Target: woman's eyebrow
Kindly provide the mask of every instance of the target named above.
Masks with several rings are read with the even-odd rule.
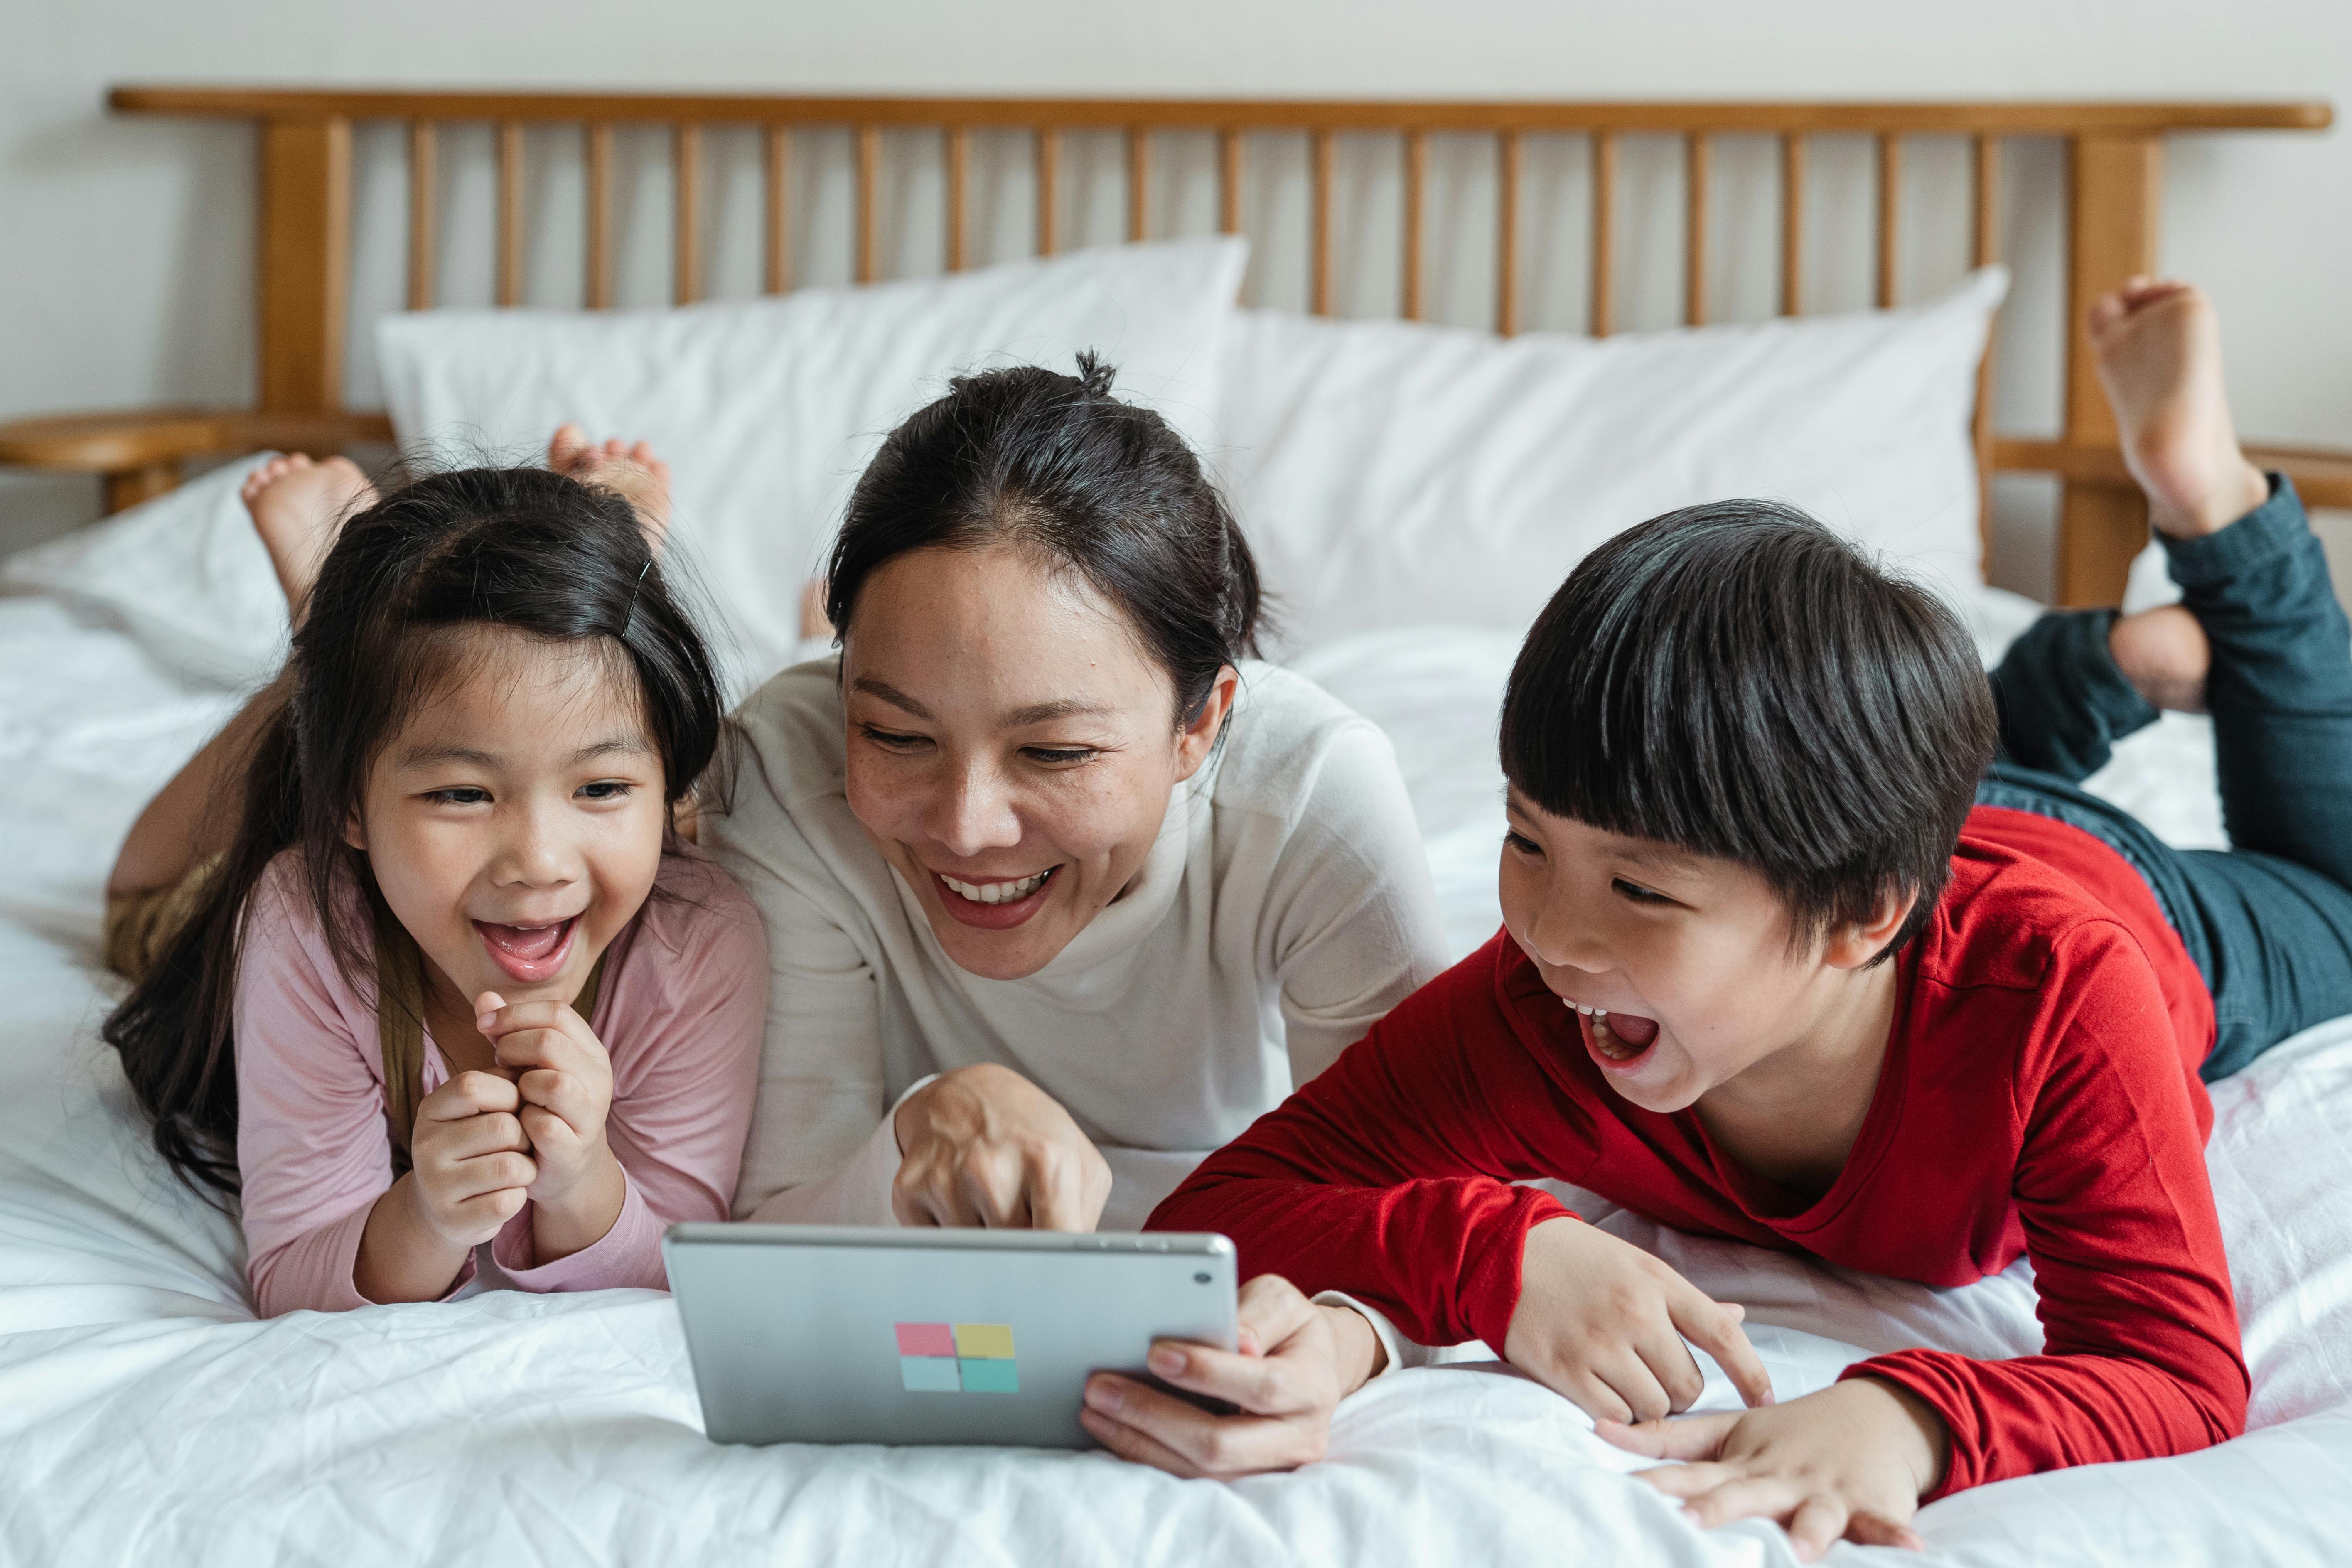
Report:
[[[1101,717],[1110,710],[1102,705],[1074,699],[1064,699],[1029,705],[1006,714],[1002,721],[1006,728],[1020,728],[1073,717]]]
[[[913,698],[883,681],[870,677],[859,677],[853,684],[853,689],[876,697],[919,719],[930,721],[934,718],[929,710]]]

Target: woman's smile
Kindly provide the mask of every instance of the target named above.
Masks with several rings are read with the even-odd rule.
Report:
[[[940,893],[940,901],[950,918],[982,930],[1006,930],[1024,923],[1042,908],[1054,889],[1059,865],[1024,877],[986,880],[964,880],[934,871],[930,876]]]

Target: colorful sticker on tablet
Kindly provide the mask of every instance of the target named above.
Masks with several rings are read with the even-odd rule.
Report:
[[[908,1392],[1017,1393],[1019,1388],[1014,1341],[1011,1325],[999,1323],[939,1323],[900,1322],[894,1325],[904,1390]]]

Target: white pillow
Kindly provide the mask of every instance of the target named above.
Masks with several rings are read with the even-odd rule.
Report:
[[[1158,408],[1193,440],[1210,431],[1218,342],[1237,292],[1247,248],[1235,238],[1096,248],[954,276],[858,288],[810,288],[776,299],[644,311],[447,310],[386,316],[377,328],[388,405],[404,449],[436,462],[534,459],[556,424],[572,418],[593,435],[649,439],[672,466],[676,507],[672,537],[709,590],[740,652],[736,679],[754,682],[794,656],[803,580],[820,568],[851,486],[890,426],[941,393],[950,374],[1003,363],[1039,363],[1067,370],[1078,351],[1093,347],[1118,368],[1118,391]]]
[[[1498,339],[1487,333],[1402,322],[1328,321],[1267,311],[1238,311],[1223,344],[1218,462],[1276,602],[1286,646],[1410,623],[1451,622],[1521,631],[1582,555],[1622,530],[1677,506],[1758,495],[1790,501],[1927,576],[1961,586],[1981,583],[1974,454],[1969,432],[1979,359],[2009,279],[1998,267],[1984,269],[1937,301],[1898,310],[1593,339],[1552,333]]]
[[[15,587],[46,591],[121,624],[165,668],[194,681],[239,687],[259,684],[283,662],[289,618],[282,592],[237,493],[247,474],[274,455],[265,452],[229,463],[163,495],[55,541],[15,554],[0,566],[0,580]]]

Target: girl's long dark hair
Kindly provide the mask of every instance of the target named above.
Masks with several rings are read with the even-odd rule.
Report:
[[[376,757],[464,657],[446,633],[467,626],[501,627],[562,643],[599,640],[635,678],[673,807],[710,762],[723,717],[719,682],[703,637],[669,586],[630,505],[617,495],[540,468],[477,468],[426,477],[390,494],[347,523],[322,566],[288,663],[285,705],[264,724],[249,750],[238,831],[199,905],[100,1031],[119,1053],[134,1099],[152,1121],[155,1146],[181,1179],[230,1194],[238,1189],[232,1014],[248,898],[272,860],[289,848],[301,851],[303,888],[343,975],[366,995],[375,994],[365,927],[346,918],[352,889],[373,887],[364,854],[347,846],[343,832]]]

